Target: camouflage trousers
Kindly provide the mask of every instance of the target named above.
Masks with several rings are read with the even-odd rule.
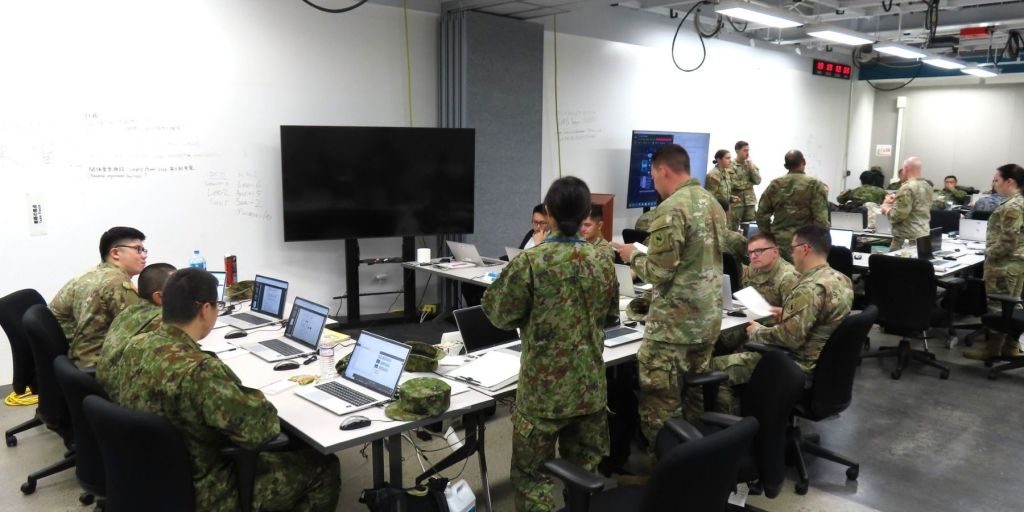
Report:
[[[546,512],[554,510],[553,481],[544,471],[542,465],[544,461],[556,458],[556,443],[558,455],[579,465],[589,471],[594,472],[604,456],[608,454],[609,440],[606,410],[602,409],[594,414],[561,419],[538,418],[526,415],[517,410],[512,414],[513,438],[510,477],[515,490],[515,511],[520,512]]]
[[[680,377],[685,373],[704,373],[709,370],[711,357],[714,349],[714,343],[690,344],[676,344],[653,341],[644,339],[637,354],[641,395],[638,406],[642,431],[653,449],[658,432],[669,418],[681,417],[693,424],[703,411],[703,398],[701,388],[697,387],[680,390]]]
[[[733,386],[745,384],[749,381],[754,369],[761,358],[761,354],[754,352],[741,352],[712,358],[711,365],[712,371],[723,371],[728,377],[728,381],[719,387],[715,411],[736,415],[739,413],[739,402],[734,391]]]
[[[340,495],[341,485],[339,460],[333,455],[323,455],[310,448],[304,448],[299,450],[260,454],[254,488],[253,505],[254,510],[284,510],[310,512],[335,512]],[[205,509],[200,505],[199,510]]]
[[[992,265],[987,262],[984,266],[984,277],[986,294],[1003,294],[1015,297],[1020,297],[1024,286],[1024,262],[1014,262],[1002,265]],[[987,303],[987,312],[992,313],[1000,313],[1002,309],[1001,302],[990,299]]]
[[[751,222],[755,221],[756,206],[757,202],[753,187],[733,194],[740,197],[740,202],[732,205],[732,213],[737,225],[741,222]]]

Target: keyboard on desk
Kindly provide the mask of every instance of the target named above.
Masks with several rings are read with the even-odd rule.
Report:
[[[241,321],[254,324],[267,322],[266,320],[260,317],[251,314],[243,313],[237,313],[239,314],[232,315],[231,318],[241,320]]]
[[[260,345],[264,346],[284,356],[291,356],[303,354],[305,352],[277,339],[274,339],[260,342]]]
[[[611,329],[605,331],[604,339],[616,338],[620,336],[631,334],[636,332],[636,330],[624,327],[617,328]]]
[[[360,406],[372,403],[377,400],[334,381],[317,385],[316,388],[355,406]]]

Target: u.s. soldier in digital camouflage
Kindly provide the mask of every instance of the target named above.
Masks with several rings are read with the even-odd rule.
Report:
[[[94,366],[109,325],[119,313],[127,307],[140,301],[131,279],[144,269],[148,251],[144,246],[145,235],[139,230],[128,227],[113,227],[101,236],[99,247],[102,263],[65,284],[52,301],[49,306],[69,343],[68,357],[79,367],[89,367]]]
[[[522,253],[512,260],[483,296],[482,308],[494,326],[505,329],[520,328],[522,336],[521,366],[517,394],[517,406],[512,416],[513,436],[511,478],[515,491],[515,510],[520,511],[549,511],[554,508],[552,479],[543,471],[542,462],[556,456],[556,443],[561,456],[594,472],[609,447],[606,411],[607,392],[602,353],[605,322],[618,316],[618,287],[612,261],[578,236],[577,231],[591,207],[590,193],[585,183],[573,176],[555,180],[543,201],[554,222],[552,234],[543,244]]]
[[[887,196],[881,207],[881,214],[889,216],[892,228],[892,240],[890,250],[900,249],[906,241],[915,242],[918,238],[929,235],[930,219],[930,211],[932,206],[933,194],[931,186],[921,176],[922,168],[920,159],[916,157],[911,157],[905,160],[901,170],[904,183],[895,194]]]
[[[182,436],[191,458],[197,511],[232,512],[238,507],[236,477],[230,459],[221,455],[220,450],[231,445],[255,449],[278,435],[280,427],[276,410],[260,391],[244,387],[225,363],[201,350],[197,342],[209,334],[217,319],[217,278],[203,270],[187,267],[174,273],[164,287],[162,308],[163,324],[157,330],[131,338],[122,353],[121,361],[108,372],[106,387],[122,406],[159,415],[170,421]],[[305,446],[291,451],[259,454],[253,500],[253,510],[296,510],[334,512],[339,497],[340,473],[338,460],[332,455],[322,455]]]
[[[1024,198],[1021,194],[1024,183],[1024,169],[1015,164],[1007,164],[998,168],[992,181],[996,193],[1009,197],[990,216],[987,226],[985,258],[983,269],[986,293],[1020,297],[1024,286]],[[964,350],[964,357],[981,360],[1000,355],[1017,356],[1021,353],[1018,341],[1007,337],[1004,333],[988,332],[986,346]],[[1001,303],[995,300],[989,300],[987,306],[989,312],[996,313],[1001,312]]]
[[[598,249],[599,254],[606,256],[614,263],[616,255],[616,250],[608,241],[604,239],[602,232],[604,219],[604,211],[601,205],[593,204],[589,214],[580,225],[580,234],[584,239]]]
[[[880,172],[872,170],[862,172],[860,176],[861,186],[853,189],[844,191],[839,194],[837,198],[837,203],[841,205],[852,200],[863,204],[867,203],[882,204],[886,195],[886,191],[878,185],[884,179]]]
[[[757,223],[760,231],[770,233],[778,244],[781,256],[791,262],[790,245],[794,231],[806,225],[816,224],[829,227],[827,188],[821,181],[805,173],[806,162],[802,153],[797,150],[791,150],[785,154],[784,166],[789,171],[787,175],[774,179],[762,195],[757,212]]]
[[[140,334],[156,330],[161,324],[162,291],[167,280],[176,269],[172,265],[165,263],[155,263],[145,267],[138,277],[140,301],[122,311],[110,325],[100,351],[100,355],[96,361],[96,379],[101,385],[105,385],[106,372],[119,362],[123,349],[130,339]],[[110,398],[116,400],[116,396]]]
[[[775,325],[768,327],[752,321],[747,328],[748,337],[753,342],[783,347],[792,352],[794,361],[806,372],[811,372],[825,343],[851,310],[853,295],[851,280],[828,265],[827,257],[831,244],[828,228],[816,224],[798,229],[792,241],[794,264],[801,275],[799,280],[783,304]],[[718,408],[725,412],[735,412],[736,405],[731,386],[747,383],[761,355],[752,351],[715,357],[712,362],[712,369],[725,372],[729,378],[729,385],[720,388]]]
[[[685,399],[681,400],[679,377],[685,372],[704,372],[708,370],[713,348],[720,331],[722,300],[722,233],[726,228],[724,211],[715,198],[690,176],[689,156],[682,147],[672,144],[660,147],[652,158],[652,175],[656,189],[663,200],[657,208],[651,225],[647,254],[637,251],[633,245],[620,246],[620,255],[642,280],[653,285],[650,307],[647,314],[644,338],[637,355],[641,393],[639,411],[643,433],[652,442],[667,419],[682,416],[692,423],[703,410],[701,389],[685,389]]]
[[[742,222],[752,222],[756,219],[755,209],[759,207],[753,187],[761,183],[761,177],[758,168],[749,157],[749,143],[741,140],[734,145],[736,156],[732,164],[730,180],[732,189],[732,195],[738,196],[741,200],[733,206],[733,216],[737,225]]]
[[[727,225],[730,230],[736,230],[740,223],[740,218],[734,210],[734,206],[739,207],[742,199],[733,193],[732,180],[732,155],[728,150],[720,149],[715,154],[715,166],[707,172],[705,179],[705,188],[716,198],[726,211],[727,219]]]

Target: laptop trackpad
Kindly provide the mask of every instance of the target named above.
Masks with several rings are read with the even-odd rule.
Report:
[[[335,398],[331,395],[318,389],[315,388],[306,393],[306,397],[311,400],[315,402],[320,402],[332,400]]]

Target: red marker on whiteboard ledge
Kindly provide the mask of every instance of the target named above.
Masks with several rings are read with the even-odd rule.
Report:
[[[229,255],[231,254],[225,256],[224,265],[226,276],[226,286],[230,287],[238,282],[237,275],[237,259],[235,255]]]

